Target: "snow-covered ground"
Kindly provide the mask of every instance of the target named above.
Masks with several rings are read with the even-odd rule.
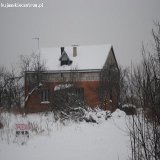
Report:
[[[130,146],[128,133],[126,125],[126,114],[118,109],[112,114],[112,116],[106,120],[99,115],[99,119],[98,123],[92,123],[82,122],[78,123],[72,122],[66,122],[64,126],[61,122],[54,122],[53,114],[31,114],[26,117],[22,117],[21,115],[15,116],[16,115],[6,113],[1,116],[1,121],[6,124],[6,128],[0,129],[0,160],[12,160],[10,159],[19,160],[65,160],[63,159],[70,160],[124,160],[128,159],[129,151],[130,153],[129,144]],[[16,132],[15,125],[18,123],[26,123],[30,125],[30,129],[29,132],[30,136],[27,140],[25,144],[21,145],[18,138],[16,138],[15,133]]]

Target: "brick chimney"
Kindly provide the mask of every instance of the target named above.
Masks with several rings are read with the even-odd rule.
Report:
[[[77,55],[77,46],[74,45],[73,48],[73,57],[76,57]]]

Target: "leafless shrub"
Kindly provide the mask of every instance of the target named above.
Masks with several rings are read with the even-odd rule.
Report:
[[[53,113],[54,112],[56,120],[61,119],[62,121],[66,119],[71,119],[76,121],[80,121],[83,120],[86,107],[85,104],[81,98],[76,95],[76,88],[74,87],[70,87],[72,88],[61,89],[57,91],[56,90],[53,96],[53,99],[51,105]]]
[[[33,132],[37,135],[44,133],[45,131],[42,126],[39,126],[41,125],[35,122],[29,122],[28,125],[31,132]]]
[[[40,88],[43,84],[42,79],[42,72],[46,70],[45,62],[40,58],[40,53],[38,54],[33,53],[30,55],[21,55],[20,58],[20,62],[21,74],[24,79],[25,79],[25,82],[27,82],[27,73],[30,72],[34,72],[34,77],[32,82],[29,83],[32,83],[32,88],[29,90],[28,95],[27,93],[26,96],[24,92],[25,98],[24,99],[25,106],[24,104],[25,112],[27,112],[27,108],[26,108],[31,95],[36,91],[40,89]],[[26,85],[28,84],[23,84]],[[24,89],[23,92],[25,91]]]
[[[55,88],[54,95],[53,93],[52,98],[50,104],[51,109],[54,113],[55,117],[56,120],[61,119],[59,120],[63,121],[67,119],[69,120],[71,119],[75,121],[79,121],[83,120],[86,108],[86,106],[84,100],[84,96],[83,89],[78,87],[77,82],[77,75],[78,75],[76,70],[72,70],[74,71],[70,71],[70,75],[68,79],[66,79],[64,78]]]

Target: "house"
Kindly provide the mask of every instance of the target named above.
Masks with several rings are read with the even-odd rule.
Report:
[[[72,88],[74,84],[75,92],[88,106],[93,107],[100,106],[106,109],[114,110],[117,108],[119,99],[119,70],[117,62],[112,45],[102,45],[82,46],[78,46],[74,45],[74,46],[56,48],[42,49],[41,52],[41,60],[46,61],[46,66],[47,70],[38,72],[39,81],[38,82],[39,87],[36,87],[37,82],[37,72],[33,71],[29,71],[25,73],[25,96],[30,95],[30,99],[27,99],[26,107],[29,112],[45,111],[50,108],[52,100],[56,92],[62,90]],[[35,87],[39,88],[33,92]]]

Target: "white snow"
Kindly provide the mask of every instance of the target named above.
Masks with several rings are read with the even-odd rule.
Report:
[[[122,108],[136,108],[136,106],[132,104],[126,104],[122,105]]]
[[[114,111],[112,114],[113,117],[120,117],[124,118],[126,116],[125,112],[120,110],[121,109],[117,109],[115,113]]]
[[[67,65],[60,66],[60,62],[59,59],[61,56],[61,48],[45,48],[41,49],[41,59],[45,61],[48,70],[72,70],[76,69],[80,70],[87,69],[102,69],[102,68],[104,65],[110,50],[112,46],[109,44],[105,44],[107,45],[100,45],[82,46],[77,46],[77,56],[75,57],[73,57],[73,46],[71,46],[65,47],[65,50],[71,61],[72,59],[73,63],[69,66]]]
[[[102,111],[97,112],[97,117],[101,118],[101,123],[88,123],[84,122],[76,123],[67,121],[64,126],[58,122],[54,122],[53,114],[50,113],[46,115],[44,114],[31,114],[26,117],[22,117],[21,115],[16,116],[12,114],[8,114],[6,113],[1,116],[1,120],[6,124],[6,128],[0,129],[0,160],[9,160],[13,159],[18,160],[54,160],[52,159],[59,160],[97,160],[124,160],[128,159],[129,149],[129,138],[127,134],[128,133],[126,127],[125,113],[119,110],[116,110],[111,117],[106,120],[103,119],[104,115],[107,113]],[[28,122],[30,129],[30,136],[26,144],[22,145],[15,143],[15,124],[19,122],[24,123]]]
[[[74,85],[70,84],[59,84],[54,87],[54,91],[60,90],[72,87]]]
[[[49,101],[42,101],[41,104],[49,104],[51,102]]]

